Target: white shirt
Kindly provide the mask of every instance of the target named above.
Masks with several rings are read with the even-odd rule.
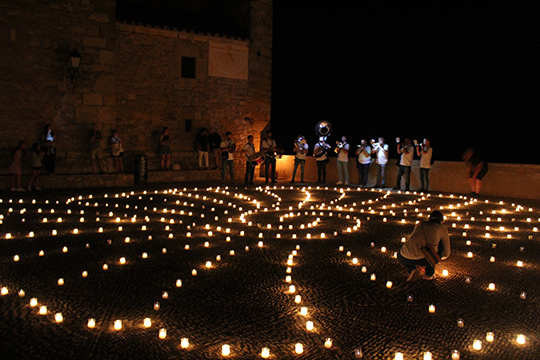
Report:
[[[377,164],[379,164],[384,165],[388,163],[388,148],[389,150],[388,144],[384,144],[382,145],[379,143],[375,143],[374,148],[376,152],[376,160]]]
[[[246,143],[242,149],[242,150],[245,154],[247,158],[248,157],[254,154],[255,152],[254,144],[252,144],[248,142],[249,143]]]
[[[429,146],[428,148],[427,146],[427,150],[424,154],[424,152],[421,147],[420,151],[421,152],[420,167],[423,168],[427,169],[431,168],[432,150],[431,146]]]
[[[369,164],[371,161],[371,148],[370,146],[366,146],[364,150],[359,153],[358,158],[358,162],[361,164]],[[366,154],[367,151],[367,156]]]
[[[402,145],[402,148],[404,151],[401,155],[400,165],[405,166],[411,166],[415,149],[412,145],[407,145],[409,146]]]
[[[307,156],[307,154],[309,147],[307,143],[303,144],[297,144],[297,146],[300,145],[301,147],[302,148],[297,148],[298,152],[297,150],[295,157],[300,160],[305,160]],[[304,151],[304,153],[300,152],[301,149],[305,150]]]
[[[221,150],[223,151],[227,151],[227,150],[233,142],[232,140],[223,140],[220,145]],[[234,160],[234,157],[232,152],[228,152],[228,156],[227,160]]]
[[[449,256],[451,251],[448,231],[445,226],[436,222],[428,221],[424,221],[416,225],[412,233],[400,250],[402,256],[411,260],[418,260],[424,258],[424,255],[420,248],[426,245],[426,241],[434,247],[435,251],[438,251],[439,242],[442,241],[444,248],[441,258],[445,258]]]
[[[338,154],[337,161],[346,162],[348,162],[348,156],[349,144],[347,143],[345,143],[342,148],[339,152]],[[347,150],[347,152],[345,151],[342,150]]]

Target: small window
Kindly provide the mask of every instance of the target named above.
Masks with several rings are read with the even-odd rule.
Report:
[[[193,121],[188,119],[186,119],[185,122],[185,132],[192,132],[193,125]]]
[[[192,57],[182,57],[181,68],[181,77],[184,78],[195,78],[196,76],[196,58]]]

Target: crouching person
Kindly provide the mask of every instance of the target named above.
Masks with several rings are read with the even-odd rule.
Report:
[[[418,223],[411,234],[398,253],[398,261],[407,268],[409,274],[407,281],[417,281],[420,277],[420,268],[425,268],[425,275],[422,277],[427,280],[432,280],[435,276],[435,267],[430,265],[422,248],[430,244],[432,248],[439,256],[442,261],[449,257],[451,249],[448,231],[446,227],[442,224],[444,217],[442,213],[436,210],[430,214],[428,221],[423,221]]]

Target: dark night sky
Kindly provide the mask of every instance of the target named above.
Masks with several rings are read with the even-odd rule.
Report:
[[[538,136],[540,61],[540,15],[538,7],[533,8],[511,3],[503,5],[444,2],[398,5],[385,2],[340,2],[334,6],[316,6],[313,2],[295,1],[274,1],[274,18],[272,126],[275,137],[289,151],[297,134],[304,133],[311,145],[315,142],[314,125],[321,120],[329,120],[335,127],[330,139],[333,143],[344,133],[354,145],[362,138],[384,136],[391,145],[396,136],[416,138],[431,137],[436,160],[458,160],[467,146],[478,147],[491,162],[540,163],[535,141]]]

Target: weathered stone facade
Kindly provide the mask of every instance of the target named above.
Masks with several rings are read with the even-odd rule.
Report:
[[[251,34],[249,39],[237,39],[215,34],[202,34],[181,30],[116,22],[116,2],[111,0],[28,0],[23,2],[0,1],[0,83],[3,90],[0,94],[0,130],[1,173],[7,172],[12,150],[21,139],[31,144],[38,141],[45,124],[51,124],[57,136],[57,173],[90,173],[89,147],[92,122],[102,126],[104,155],[110,154],[108,139],[113,129],[118,129],[124,142],[126,172],[133,170],[134,156],[143,154],[147,156],[150,170],[159,168],[159,137],[162,127],[168,126],[177,139],[172,143],[173,159],[183,170],[196,168],[197,158],[194,146],[195,137],[200,127],[212,127],[220,134],[230,130],[241,148],[248,134],[253,134],[257,141],[270,120],[272,21],[272,0],[251,0]],[[249,50],[248,80],[208,76],[209,42],[244,44]],[[182,56],[196,59],[196,76],[191,78],[182,77]],[[80,68],[72,82],[68,57],[74,48],[82,55]],[[23,163],[26,173],[32,168],[28,155]],[[113,160],[107,159],[109,171],[113,171]],[[190,123],[192,131],[187,131],[186,122]]]

